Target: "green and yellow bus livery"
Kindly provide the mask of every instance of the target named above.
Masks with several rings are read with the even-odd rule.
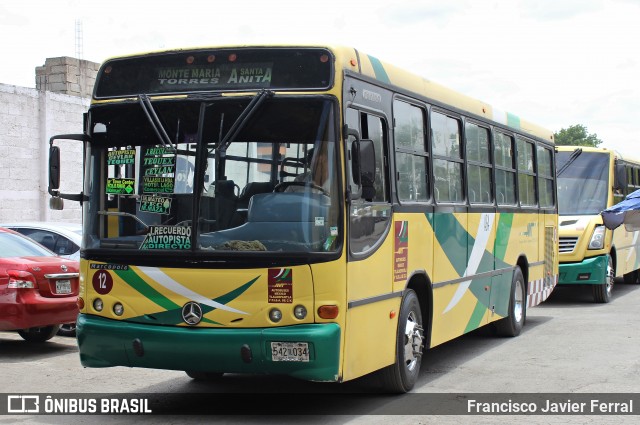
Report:
[[[167,51],[109,59],[100,69],[83,134],[53,136],[50,151],[52,204],[60,206],[62,197],[83,203],[84,242],[82,248],[80,306],[77,329],[81,363],[88,367],[123,366],[183,370],[196,379],[217,379],[225,373],[275,373],[316,381],[348,381],[379,370],[385,387],[392,392],[408,392],[418,380],[423,351],[491,323],[501,335],[516,336],[522,331],[528,309],[546,300],[558,279],[558,256],[555,157],[552,133],[522,119],[408,73],[352,48],[320,46],[227,47]],[[72,138],[85,143],[85,174],[83,194],[63,194],[59,188],[60,149],[53,141]]]

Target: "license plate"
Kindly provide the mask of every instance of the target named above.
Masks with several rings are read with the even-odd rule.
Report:
[[[309,350],[308,343],[304,342],[271,342],[272,358],[273,361],[307,362],[309,362]]]
[[[71,294],[71,281],[69,280],[60,280],[56,281],[56,294]]]

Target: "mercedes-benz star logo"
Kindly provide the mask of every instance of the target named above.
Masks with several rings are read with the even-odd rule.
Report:
[[[183,306],[182,311],[182,317],[185,322],[190,325],[197,325],[202,319],[203,314],[201,306],[197,302],[190,301]]]

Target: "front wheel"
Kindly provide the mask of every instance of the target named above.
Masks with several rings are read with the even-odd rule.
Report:
[[[608,303],[611,299],[611,295],[614,283],[614,273],[613,262],[611,256],[609,256],[605,276],[605,282],[601,284],[593,285],[593,295],[595,303]]]
[[[25,341],[33,343],[42,343],[49,340],[55,336],[59,329],[60,325],[52,325],[44,327],[36,328],[32,328],[18,331],[19,334]]]
[[[520,334],[526,319],[526,293],[523,274],[519,266],[515,268],[512,280],[508,316],[496,322],[496,331],[500,336],[514,337]]]
[[[390,392],[395,393],[404,393],[411,390],[417,381],[421,364],[424,339],[422,315],[418,298],[415,292],[410,289],[406,291],[401,304],[396,341],[396,359],[395,363],[381,370],[381,376],[384,388]]]

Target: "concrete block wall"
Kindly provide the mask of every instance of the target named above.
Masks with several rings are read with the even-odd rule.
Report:
[[[99,63],[68,57],[58,57],[54,58],[47,58],[44,65],[36,68],[36,89],[42,91],[48,91],[56,93],[61,93],[83,97],[91,95],[99,67]]]
[[[88,110],[89,98],[0,84],[0,222],[31,220],[39,220],[59,222],[81,222],[81,210],[78,202],[65,201],[65,208],[61,211],[49,210],[48,177],[48,160],[49,138],[56,134],[83,133],[83,113]],[[82,184],[82,142],[66,141],[58,144],[62,151],[62,179],[61,189],[65,192],[80,192]]]

